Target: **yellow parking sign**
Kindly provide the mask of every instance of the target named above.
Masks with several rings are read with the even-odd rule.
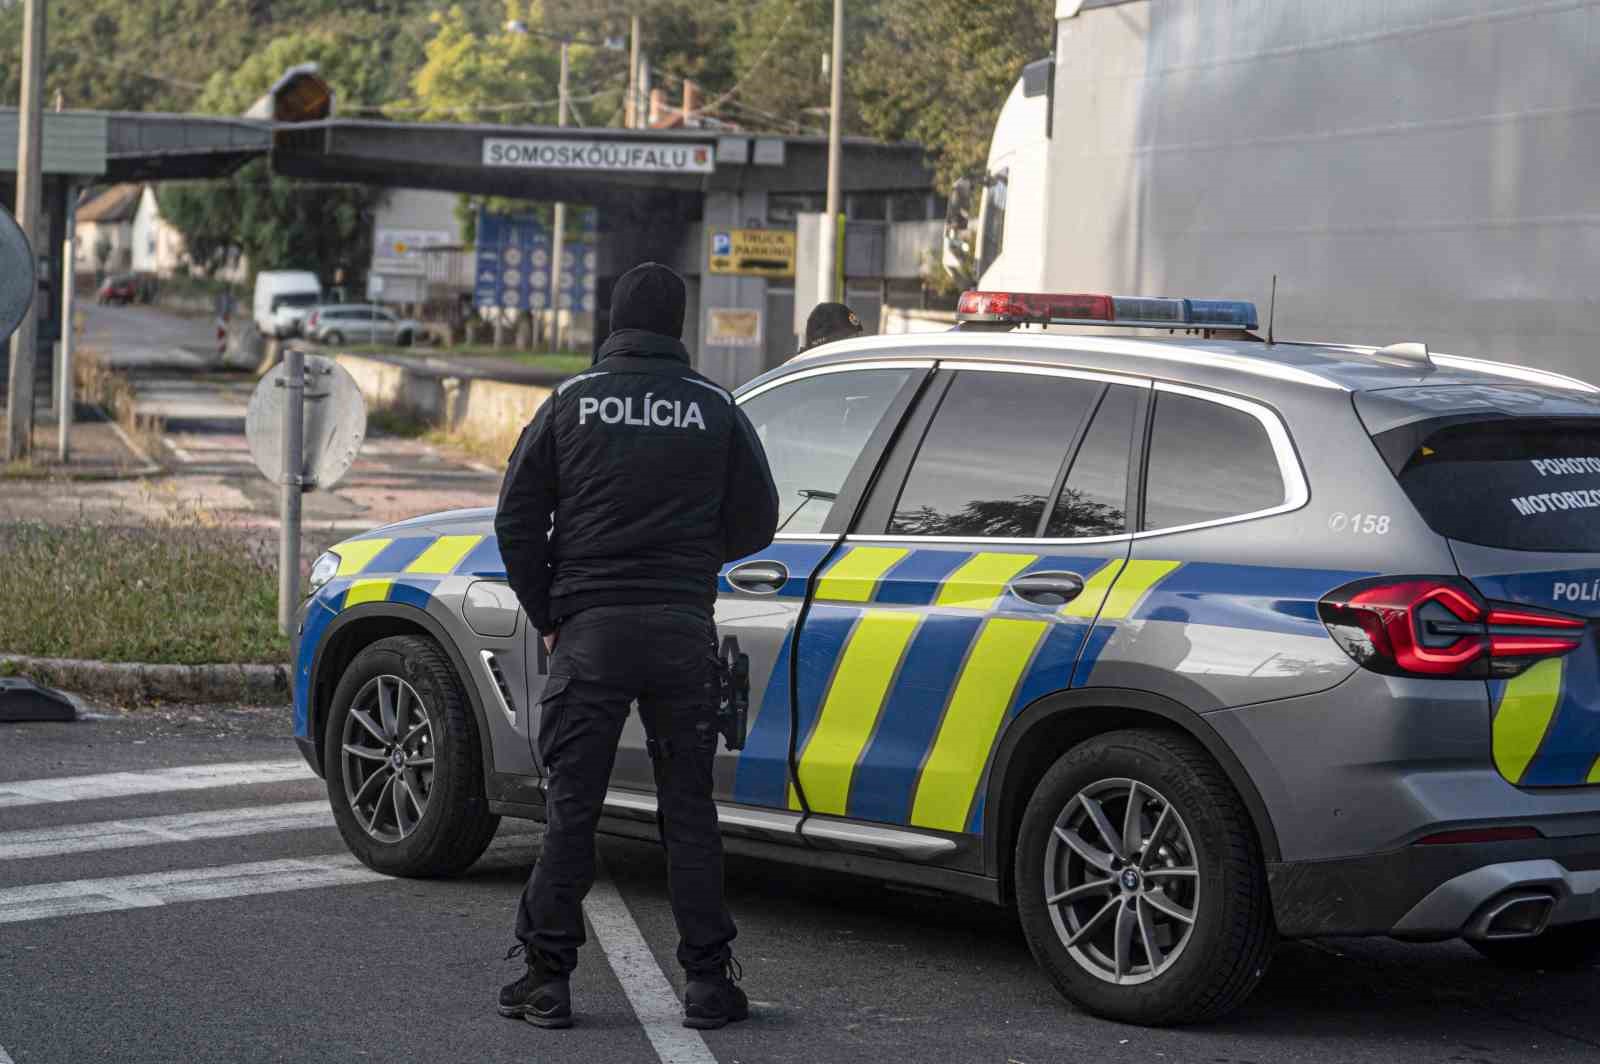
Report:
[[[793,277],[796,266],[796,233],[788,230],[740,228],[736,229],[714,229],[709,231],[710,249],[708,272],[714,274],[783,278]]]

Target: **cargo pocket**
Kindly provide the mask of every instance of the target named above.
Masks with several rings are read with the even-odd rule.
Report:
[[[563,711],[567,700],[564,696],[572,681],[568,676],[552,676],[548,680],[538,703],[539,707],[535,727],[529,730],[530,750],[542,775],[549,778],[554,752],[559,749],[562,733],[565,729],[567,714]]]

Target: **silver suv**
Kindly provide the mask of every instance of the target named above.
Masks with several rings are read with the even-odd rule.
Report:
[[[1493,959],[1516,965],[1578,964],[1600,953],[1600,578],[1600,389],[1556,374],[1429,353],[1418,343],[1381,348],[1260,342],[1248,303],[968,294],[957,331],[833,343],[750,382],[736,394],[766,445],[784,506],[777,541],[723,570],[717,622],[752,658],[753,697],[747,745],[718,755],[716,795],[729,850],[925,886],[1015,906],[1039,965],[1065,996],[1098,1014],[1148,1024],[1217,1016],[1243,1000],[1261,978],[1278,936],[1387,935],[1418,941],[1462,937]],[[345,542],[318,561],[295,648],[294,725],[304,755],[322,775],[350,848],[371,867],[401,875],[450,874],[476,859],[503,816],[541,818],[543,769],[535,752],[547,662],[506,583],[487,509],[422,516]],[[605,831],[652,839],[656,808],[642,730],[630,721],[607,796]],[[1155,339],[1081,328],[1126,323],[1174,331]]]

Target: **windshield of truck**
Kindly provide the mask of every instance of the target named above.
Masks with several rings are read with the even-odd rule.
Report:
[[[1399,470],[1399,482],[1430,527],[1449,538],[1496,548],[1535,551],[1570,552],[1600,551],[1600,418],[1478,420],[1449,425],[1425,436]]]
[[[320,302],[321,296],[316,292],[297,292],[295,293],[287,293],[274,297],[272,304],[274,310],[285,307],[301,308],[315,306]]]

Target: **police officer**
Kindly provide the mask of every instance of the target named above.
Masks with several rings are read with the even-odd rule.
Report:
[[[826,343],[863,335],[863,327],[858,315],[845,304],[836,302],[825,302],[817,305],[808,316],[801,353]]]
[[[514,930],[528,970],[500,993],[499,1012],[547,1028],[572,1024],[568,979],[585,936],[581,904],[595,877],[595,830],[629,704],[636,699],[652,757],[672,907],[680,937],[677,957],[688,973],[684,1024],[711,1029],[749,1015],[729,945],[737,931],[724,902],[722,848],[712,790],[717,721],[710,694],[716,644],[713,608],[720,566],[769,545],[776,531],[778,496],[761,444],[728,392],[693,371],[681,338],[687,299],[683,279],[662,265],[645,262],[617,280],[611,307],[612,329],[592,369],[565,382],[542,405],[515,447],[502,489],[495,527],[511,586],[551,655],[538,742],[547,777],[545,840],[519,907]]]

